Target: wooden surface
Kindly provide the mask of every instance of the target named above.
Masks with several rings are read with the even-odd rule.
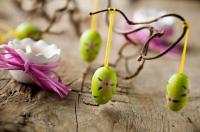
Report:
[[[54,29],[59,31],[63,27],[67,28],[68,32],[59,36],[47,35],[43,37],[50,42],[55,43],[62,48],[62,63],[58,72],[62,78],[65,85],[74,80],[76,81],[71,85],[74,91],[69,94],[66,98],[61,99],[56,95],[52,93],[42,91],[38,86],[29,86],[18,83],[12,79],[8,72],[4,71],[0,71],[0,131],[17,131],[60,132],[64,131],[71,132],[77,131],[84,132],[166,132],[200,132],[200,95],[199,82],[200,74],[199,70],[200,64],[200,47],[199,40],[200,28],[199,24],[200,20],[200,3],[197,1],[158,1],[148,0],[133,3],[125,2],[125,0],[115,0],[114,5],[119,8],[130,14],[135,10],[142,7],[162,9],[181,14],[187,19],[190,24],[190,31],[189,45],[190,49],[188,52],[185,71],[191,79],[191,91],[189,104],[181,112],[172,112],[166,107],[165,96],[165,85],[170,76],[178,70],[179,62],[180,58],[171,59],[164,57],[157,60],[147,62],[143,70],[140,75],[132,80],[126,81],[119,80],[119,85],[124,86],[123,88],[118,88],[113,100],[106,104],[101,106],[93,106],[85,104],[94,104],[90,92],[90,84],[91,76],[96,68],[101,65],[103,61],[107,28],[103,20],[100,24],[101,31],[104,41],[101,53],[93,64],[88,77],[83,88],[84,92],[80,93],[80,101],[78,105],[78,93],[81,89],[81,83],[83,74],[87,68],[87,64],[82,61],[79,51],[79,39],[70,27],[70,23],[67,23],[67,17],[64,17],[62,22],[59,22]],[[28,16],[13,7],[9,0],[0,0],[0,14],[6,14],[1,20],[13,26],[23,22]],[[115,35],[113,40],[111,61],[115,60],[118,47],[122,44],[116,38],[120,37]],[[44,28],[47,23],[42,19],[33,19],[40,27]],[[83,10],[87,8],[86,4],[81,6]],[[86,9],[83,15],[87,14],[90,9]],[[132,65],[132,69],[135,70],[135,65]],[[117,71],[120,72],[122,68],[118,68]],[[103,7],[106,4],[102,2]],[[84,1],[89,2],[89,0]]]

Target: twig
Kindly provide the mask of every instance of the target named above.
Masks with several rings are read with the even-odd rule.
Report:
[[[78,132],[78,126],[79,128],[78,121],[77,108],[77,103],[76,105],[77,100],[75,100],[75,114],[76,126],[76,132]]]
[[[83,91],[85,80],[87,76],[89,71],[90,71],[91,64],[90,63],[83,74],[81,85],[81,92],[80,90],[81,94]],[[80,95],[79,93],[78,96],[78,104],[79,106]]]

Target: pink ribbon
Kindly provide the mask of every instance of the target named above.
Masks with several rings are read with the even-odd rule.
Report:
[[[54,69],[58,67],[58,62],[47,63],[43,64],[34,64],[30,62],[25,58],[23,57],[17,52],[13,49],[7,46],[4,45],[0,46],[0,47],[2,49],[3,49],[0,53],[0,70],[21,70],[25,72],[26,74],[30,76],[33,81],[45,90],[52,91],[60,95],[60,97],[63,97],[68,94],[71,90],[69,87],[67,87],[59,81],[56,80],[48,76],[51,74],[55,75]]]

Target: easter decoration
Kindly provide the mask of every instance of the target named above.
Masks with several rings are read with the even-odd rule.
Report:
[[[42,39],[44,34],[52,34],[57,35],[64,32],[55,32],[50,30],[56,22],[62,13],[68,9],[70,3],[72,2],[76,5],[77,4],[70,0],[61,8],[56,10],[52,18],[48,19],[49,23],[46,29],[42,30],[33,23],[29,22],[25,22],[20,24],[14,28],[13,28],[6,24],[0,23],[0,43],[2,44],[9,43],[6,45],[0,45],[0,70],[9,70],[10,74],[16,81],[27,84],[36,84],[45,90],[52,91],[56,93],[61,97],[63,97],[68,94],[72,89],[68,87],[62,83],[60,78],[56,72],[56,68],[58,68],[60,60],[61,49],[56,46],[55,44],[51,44]],[[75,13],[69,13],[72,23],[75,23],[74,16]],[[78,8],[74,9],[78,11]]]
[[[180,66],[179,71],[179,73],[177,73],[171,76],[168,82],[166,89],[166,93],[167,105],[170,109],[174,111],[178,111],[180,110],[187,104],[188,100],[188,95],[190,91],[189,88],[189,84],[190,82],[188,76],[184,74],[184,67],[186,52],[188,40],[189,26],[187,23],[186,21],[183,26],[187,28],[186,35],[184,43],[184,46],[182,54]]]
[[[120,48],[119,52],[119,56],[112,68],[106,63],[104,65],[104,67],[99,68],[94,74],[92,80],[91,89],[92,87],[92,95],[97,104],[104,104],[108,102],[112,97],[113,93],[115,92],[116,86],[116,75],[125,80],[134,78],[138,75],[144,66],[146,60],[151,60],[156,59],[161,57],[173,49],[182,39],[186,34],[186,38],[184,44],[182,56],[182,60],[180,66],[180,72],[172,76],[168,81],[166,97],[168,101],[168,106],[172,111],[177,111],[184,107],[188,100],[188,94],[189,80],[187,76],[183,72],[184,63],[185,59],[186,49],[188,37],[188,25],[185,19],[181,16],[177,14],[165,14],[158,17],[150,19],[146,21],[138,22],[134,22],[128,19],[124,12],[118,9],[114,8],[106,8],[108,9],[101,10],[94,12],[90,13],[90,15],[94,15],[103,12],[109,12],[110,15],[109,23],[107,18],[107,24],[109,24],[109,33],[111,29],[116,33],[123,35],[131,45],[138,44],[127,35],[129,35],[145,29],[149,31],[149,34],[146,41],[140,51],[139,56],[137,59],[141,63],[136,71],[131,75],[125,76],[125,77],[121,75],[116,73],[113,68],[115,68],[118,64],[119,60],[126,57],[122,53],[126,46],[125,44]],[[155,29],[153,25],[148,25],[159,21],[167,17],[173,17],[181,20],[184,25],[182,34],[178,38],[173,44],[169,44],[162,52],[157,55],[148,57],[147,55],[149,48],[152,43],[150,42],[155,38],[162,38],[165,33],[165,31]],[[135,29],[127,31],[123,31],[113,28],[112,22],[114,18],[112,17],[112,12],[117,12],[121,14],[124,18],[128,25],[145,25]],[[108,62],[107,57],[105,57],[105,63]],[[108,42],[110,42],[111,37],[108,37]],[[108,50],[110,46],[109,43],[107,44]],[[135,58],[129,56],[126,58]],[[110,33],[108,36],[112,35]],[[108,52],[109,55],[109,49]],[[106,53],[107,55],[107,50]]]
[[[9,41],[8,45],[1,45],[0,48],[1,49],[0,54],[0,70],[9,70],[13,78],[19,82],[27,84],[36,84],[38,85],[45,90],[52,91],[56,93],[61,97],[63,97],[68,94],[71,90],[70,88],[65,86],[61,81],[61,80],[55,78],[59,78],[55,72],[55,69],[59,66],[60,56],[61,49],[57,48],[55,44],[50,44],[43,40],[35,41],[29,38],[24,38],[26,39],[19,40],[15,40]]]
[[[98,16],[94,15],[92,17],[91,27],[92,28],[86,31],[81,35],[80,42],[80,49],[82,56],[83,60],[84,60],[90,63],[95,60],[100,50],[101,44],[101,37],[98,31],[97,30],[97,17]],[[99,2],[98,0],[94,0],[94,13],[97,10],[98,6],[98,2]]]
[[[35,24],[31,23],[22,23],[20,24],[14,29],[8,25],[1,23],[0,26],[0,43],[5,43],[13,38],[19,39],[20,40],[26,38],[32,38],[34,40],[38,40],[42,38],[42,31],[40,31],[38,27]]]
[[[101,43],[102,41],[100,33],[97,30],[97,16],[95,15],[93,15],[91,21],[91,29],[89,29],[82,33],[81,37],[80,38],[80,50],[82,57],[83,60],[89,63],[89,64],[86,69],[84,73],[83,73],[81,85],[81,93],[82,91],[84,86],[85,80],[87,76],[91,66],[91,64],[96,58],[99,52],[101,47]],[[96,11],[98,8],[99,4],[99,0],[94,0],[94,9],[92,10]],[[79,93],[78,98],[78,102],[79,104],[80,95]]]
[[[146,20],[139,22],[135,22],[129,19],[124,12],[118,9],[116,9],[116,13],[117,11],[124,19],[129,28],[131,26],[137,27],[135,28],[126,30],[122,29],[119,29],[114,27],[113,31],[118,34],[123,36],[126,39],[127,43],[122,45],[119,49],[118,52],[118,56],[116,60],[112,65],[113,67],[117,67],[120,65],[119,61],[124,60],[125,69],[127,75],[122,74],[118,74],[118,78],[126,80],[132,79],[137,76],[141,72],[144,67],[145,61],[148,60],[156,59],[165,55],[171,51],[170,55],[173,52],[177,53],[181,52],[181,46],[177,47],[177,45],[182,39],[185,35],[186,31],[184,27],[183,31],[179,37],[171,44],[170,43],[164,46],[158,55],[151,57],[146,57],[147,53],[151,47],[151,46],[154,42],[155,38],[157,40],[162,39],[163,35],[165,39],[165,34],[167,34],[168,30],[164,30],[160,27],[164,24],[161,24],[159,28],[156,28],[155,26],[157,22],[167,20],[174,21],[175,21],[175,18],[183,22],[186,20],[181,16],[177,14],[172,13],[166,14],[156,17],[151,17],[145,21]],[[137,41],[132,38],[131,39],[131,35],[136,34],[139,32],[144,32],[142,31],[147,31],[149,32],[148,36],[145,32],[146,40],[141,43],[145,43],[140,45],[139,46],[138,41]],[[134,59],[138,60],[139,64],[139,65],[135,71],[133,73],[130,69],[129,63]],[[139,50],[131,55],[125,55],[124,53],[126,49],[130,47],[130,46],[134,46],[134,48],[139,47]],[[91,13],[94,14],[105,12],[108,12],[108,9],[104,9],[96,12]],[[112,4],[111,5],[111,0],[108,0],[108,2],[107,7],[110,8]],[[106,23],[108,24],[108,19],[106,19]],[[139,26],[139,25],[143,25],[144,26]],[[172,19],[170,20],[170,18],[174,18]]]
[[[41,36],[42,34],[38,27],[34,24],[32,23],[22,23],[18,25],[14,31],[15,36],[17,39],[21,39],[20,40],[29,37],[27,38],[32,38],[33,40],[37,40],[41,39]]]
[[[8,42],[8,41],[13,39],[13,38],[21,40],[26,38],[30,38],[34,40],[38,40],[42,39],[42,35],[47,34],[53,34],[56,32],[52,32],[48,30],[47,32],[47,30],[43,31],[39,29],[39,28],[36,24],[28,22],[25,22],[20,24],[14,29],[8,25],[6,24],[1,23],[0,26],[0,43],[4,43]],[[49,25],[48,28],[46,29],[49,29]]]
[[[38,40],[42,39],[44,34],[48,34],[59,35],[65,32],[63,31],[59,32],[55,31],[51,31],[51,29],[61,17],[69,9],[69,5],[73,3],[74,7],[72,10],[71,8],[71,12],[68,12],[70,20],[69,21],[73,24],[77,35],[79,36],[80,33],[79,28],[80,30],[80,25],[79,25],[81,20],[77,19],[76,21],[75,16],[75,15],[79,14],[79,10],[75,1],[71,0],[66,0],[66,1],[63,7],[55,10],[54,14],[53,14],[52,18],[50,18],[45,10],[44,10],[45,8],[38,6],[32,10],[31,11],[37,12],[38,10],[42,10],[41,11],[39,16],[41,16],[49,22],[45,30],[40,29],[37,25],[31,22],[23,22],[18,25],[14,28],[11,27],[11,26],[4,23],[0,23],[0,43],[6,43],[14,38],[19,39],[30,38],[34,40]],[[47,4],[49,3],[46,0],[44,3],[40,3],[40,1],[37,1],[33,6],[42,4],[44,6]],[[32,13],[30,18],[29,16],[29,20],[33,18]],[[16,5],[20,5],[24,3],[19,3]],[[18,2],[20,1],[15,1]]]
[[[108,37],[106,49],[106,53],[104,63],[104,67],[101,67],[96,70],[92,78],[91,88],[92,90],[92,96],[98,105],[99,104],[104,104],[108,102],[112,97],[115,91],[117,84],[117,78],[115,70],[111,67],[110,67],[108,63],[109,63],[110,50],[112,37],[113,27],[115,11],[115,9],[108,9],[110,14],[109,25]]]

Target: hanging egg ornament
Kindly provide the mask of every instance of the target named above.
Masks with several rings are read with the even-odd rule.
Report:
[[[21,40],[22,39],[26,38],[30,38],[34,40],[38,40],[41,39],[42,34],[36,25],[31,23],[23,23],[19,25],[18,25],[15,30],[15,34],[16,38]]]
[[[174,111],[178,111],[182,109],[187,103],[188,102],[189,86],[189,79],[185,74],[181,73],[177,73],[173,75],[172,76],[169,80],[166,88],[166,93],[167,105],[169,108],[170,109]]]
[[[117,82],[117,78],[116,73],[114,69],[110,67],[101,67],[97,69],[93,76],[92,81],[91,87],[92,89],[92,95],[94,99],[97,104],[104,104],[108,102],[112,97],[116,89]]]
[[[101,45],[101,40],[102,42],[100,34],[95,30],[88,30],[84,32],[81,37],[80,42],[80,49],[82,56],[83,59],[88,62],[92,62],[94,59],[95,61],[95,59],[99,52]]]

